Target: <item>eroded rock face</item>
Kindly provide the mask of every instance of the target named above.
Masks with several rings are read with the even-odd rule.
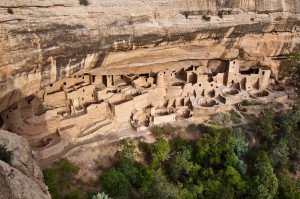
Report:
[[[40,198],[42,199],[51,198],[48,192],[48,189],[43,180],[43,175],[37,163],[26,139],[21,137],[17,135],[6,131],[0,130],[0,145],[6,146],[7,150],[12,151],[12,155],[11,166],[0,160],[0,191],[1,197],[6,198],[23,199],[26,198],[30,199],[35,198]]]
[[[104,70],[123,69],[143,67],[148,68],[154,65],[161,65],[183,61],[239,58],[243,66],[262,65],[268,65],[276,75],[280,63],[274,57],[299,49],[300,45],[299,37],[300,2],[296,0],[267,0],[263,1],[251,0],[230,0],[226,1],[216,0],[200,0],[184,1],[174,0],[162,1],[154,0],[150,1],[138,0],[130,1],[90,0],[90,6],[80,6],[76,0],[50,0],[46,1],[34,0],[0,0],[0,112],[16,101],[37,91],[42,87],[78,71],[83,71],[97,67]],[[228,14],[221,18],[217,15],[221,10],[226,10]],[[203,14],[212,16],[210,21],[201,20]],[[12,8],[14,14],[8,14],[7,9]]]
[[[39,184],[30,178],[26,176],[18,170],[12,167],[6,163],[2,161],[0,161],[0,194],[1,194],[0,198],[15,199],[30,199],[34,198],[45,199],[51,198],[48,194],[44,194],[46,193],[39,187]]]

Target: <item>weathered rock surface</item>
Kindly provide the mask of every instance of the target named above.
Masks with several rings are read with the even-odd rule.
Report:
[[[0,160],[0,198],[25,199],[40,198],[42,199],[51,198],[48,192],[48,188],[44,183],[42,173],[33,155],[28,143],[25,138],[23,138],[15,134],[6,131],[0,130],[0,145],[6,146],[7,150],[12,151],[12,155],[11,166],[8,164]]]
[[[161,65],[185,61],[238,58],[244,62],[240,65],[247,67],[255,65],[269,65],[276,76],[279,63],[276,57],[300,48],[300,35],[299,31],[300,17],[300,0],[294,0],[179,0],[169,0],[165,1],[153,0],[135,0],[131,1],[123,0],[114,1],[110,0],[90,0],[90,6],[80,6],[77,0],[49,0],[45,1],[37,0],[0,0],[0,111],[5,109],[17,100],[39,90],[42,87],[78,71],[84,71],[96,67],[107,72],[114,69],[125,70],[142,67],[148,69],[155,65]],[[220,10],[228,10],[232,14],[226,15],[221,18],[217,15]],[[202,20],[202,14],[211,15],[211,21]],[[14,14],[8,14],[7,9],[12,8]]]

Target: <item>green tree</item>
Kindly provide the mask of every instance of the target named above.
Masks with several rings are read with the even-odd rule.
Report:
[[[217,165],[219,165],[223,163],[222,161],[226,153],[231,152],[232,152],[232,145],[234,141],[234,140],[230,133],[228,129],[217,129],[209,133],[205,133],[201,138],[196,141],[196,150],[197,148],[196,160],[200,166],[205,167],[213,167]]]
[[[176,186],[168,181],[166,177],[163,174],[161,170],[157,170],[159,171],[153,173],[151,178],[148,182],[144,183],[140,190],[140,191],[142,198],[148,198],[173,199],[180,199],[180,189]]]
[[[151,157],[150,164],[152,168],[158,168],[163,161],[167,159],[166,158],[168,154],[170,151],[170,147],[169,143],[165,140],[161,138],[150,145],[150,155]]]
[[[130,190],[130,184],[125,175],[121,172],[112,167],[104,171],[100,177],[99,176],[99,180],[104,190],[113,196],[127,196]]]
[[[274,123],[274,118],[275,112],[271,109],[266,109],[260,113],[258,117],[254,123],[254,125],[253,125],[257,134],[264,139],[268,140],[272,140],[275,138],[274,129],[275,124]]]
[[[121,172],[125,175],[127,179],[131,184],[131,185],[135,187],[140,188],[141,184],[150,179],[151,173],[151,172],[147,166],[145,164],[137,162],[133,160],[129,159],[122,159],[124,160],[120,160],[117,165],[117,170]]]
[[[290,81],[289,82],[291,83],[299,89],[300,87],[300,52],[293,52],[288,55],[286,61],[282,64],[284,65],[282,71],[281,70],[281,75],[284,77],[288,77]]]
[[[182,151],[178,151],[175,157],[171,159],[168,163],[168,173],[171,179],[176,182],[179,181],[184,183],[194,179],[197,175],[197,173],[200,168],[200,166],[195,163],[194,164],[191,160],[191,149],[187,147],[186,148],[181,150]]]
[[[241,128],[236,128],[236,127],[231,130],[233,131],[231,131],[234,138],[233,147],[235,154],[239,157],[243,155],[247,152],[248,148],[248,142],[246,141],[245,132],[243,132]]]
[[[297,184],[296,180],[293,179],[289,177],[287,173],[281,172],[278,175],[279,187],[278,192],[278,198],[287,199],[300,199],[300,193],[297,189]]]
[[[289,153],[289,149],[287,140],[283,138],[281,138],[278,143],[276,143],[274,148],[272,148],[271,152],[271,156],[273,164],[276,165],[279,163],[283,165],[286,165],[288,163],[289,157],[288,159]]]
[[[232,189],[233,187],[234,195],[236,196],[240,196],[246,192],[246,182],[242,180],[242,178],[240,174],[234,167],[230,166],[227,166],[225,170],[221,171],[221,176],[220,180],[224,183],[229,187]]]
[[[251,195],[256,198],[261,199],[270,199],[274,197],[277,191],[278,187],[278,181],[275,174],[274,174],[272,165],[271,164],[270,160],[266,152],[264,151],[260,151],[257,156],[253,165],[254,169],[253,171],[254,173],[253,181],[251,189]]]

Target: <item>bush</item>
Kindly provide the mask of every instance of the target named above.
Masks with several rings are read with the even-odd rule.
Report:
[[[232,109],[228,112],[230,113],[230,117],[232,121],[232,122],[236,124],[241,122],[241,116]]]
[[[79,198],[77,199],[85,198],[87,198],[86,197],[85,193],[81,192],[74,182],[76,174],[79,172],[79,168],[75,164],[71,162],[66,159],[60,159],[60,160],[56,162],[49,168],[43,171],[44,177],[45,182],[49,189],[49,191],[53,199],[68,198],[73,198],[71,199]]]
[[[210,21],[211,19],[211,17],[206,15],[204,15],[203,14],[202,19],[206,21]]]
[[[239,111],[246,112],[247,112],[247,108],[243,108]]]
[[[221,18],[223,18],[224,12],[223,14],[223,10],[219,10],[221,11],[218,11],[218,16]]]
[[[170,151],[170,146],[168,142],[166,140],[162,139],[158,139],[157,141],[150,145],[151,160],[150,164],[152,168],[158,168],[163,161],[166,160],[167,156]]]
[[[135,154],[134,155],[135,150],[135,146],[131,140],[124,139],[118,142],[118,148],[119,148],[115,155],[115,156],[118,160],[125,159],[133,159]]]
[[[275,127],[274,123],[275,124],[274,120],[275,112],[272,110],[274,109],[266,109],[260,113],[258,117],[255,121],[253,126],[257,134],[263,138],[269,140],[273,140],[275,137],[276,136],[274,132]]]
[[[186,17],[184,18],[188,19],[189,14],[190,15],[189,11],[185,11],[181,13]]]
[[[164,125],[160,127],[161,126],[156,126],[156,125],[151,127],[150,130],[150,131],[154,137],[160,137],[164,135],[169,135],[177,129],[169,124],[165,124],[167,125]]]
[[[192,123],[193,124],[189,124],[187,128],[187,131],[194,133],[197,133],[198,131],[198,126],[196,124]]]
[[[216,113],[211,116],[211,120],[213,121],[212,124],[218,126],[222,126],[227,124],[230,123],[231,118],[229,114],[221,113]]]
[[[100,182],[105,191],[109,193],[113,196],[124,196],[128,195],[131,186],[125,175],[113,167],[103,172],[99,179]]]
[[[79,0],[79,4],[81,5],[88,6],[89,4],[88,0]]]
[[[233,128],[231,132],[233,137],[234,137],[234,142],[232,146],[232,147],[234,150],[234,151],[238,157],[245,155],[248,149],[248,146],[249,144],[246,139],[245,134],[241,128],[235,128],[237,127]]]
[[[0,145],[0,160],[1,160],[9,164],[10,164],[11,159],[12,155],[12,152],[10,151],[8,151],[6,147],[2,145]]]
[[[112,199],[112,198],[108,196],[110,195],[108,195],[103,192],[102,193],[98,193],[98,194],[93,196],[92,199]]]
[[[253,104],[247,100],[243,100],[241,103],[242,106],[249,106]]]
[[[7,13],[12,14],[14,14],[13,10],[10,8],[8,8],[7,11]]]

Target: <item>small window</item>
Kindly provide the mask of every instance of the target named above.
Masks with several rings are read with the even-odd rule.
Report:
[[[7,114],[6,116],[7,120],[9,117]]]
[[[213,84],[210,85],[213,86]]]
[[[199,84],[200,87],[203,85]]]
[[[265,71],[264,72],[263,70],[262,75],[265,75]]]
[[[84,88],[83,91],[84,92],[85,92]]]
[[[166,72],[163,73],[166,74]]]
[[[82,78],[83,79],[85,79],[84,75]]]
[[[235,61],[233,61],[233,64],[235,64]]]
[[[92,96],[93,97],[94,97],[93,93]]]
[[[81,99],[84,100],[84,98]]]
[[[50,87],[53,87],[53,84],[50,84]]]
[[[231,83],[234,83],[234,80],[232,80]]]
[[[65,85],[66,85],[66,82],[62,83]]]

